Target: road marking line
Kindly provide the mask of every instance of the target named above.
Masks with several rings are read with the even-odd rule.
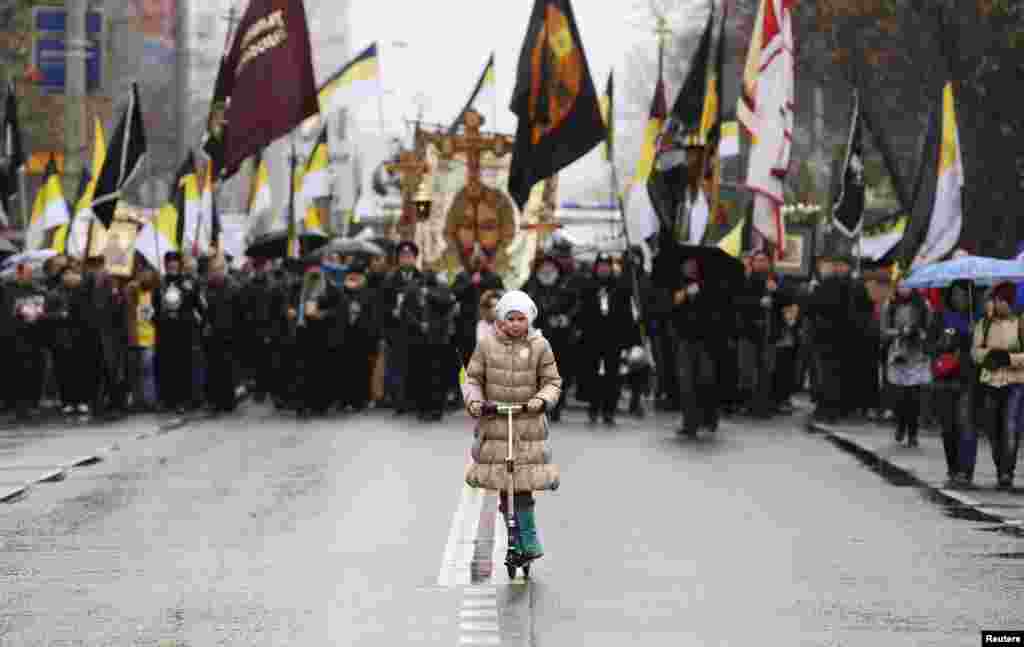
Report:
[[[497,607],[497,598],[491,598],[477,599],[471,598],[463,600],[463,609],[480,608]]]
[[[460,611],[460,618],[467,620],[473,619],[496,618],[498,617],[498,612],[497,608],[487,609],[476,608],[478,609],[464,609]]]
[[[479,522],[479,513],[483,503],[483,492],[463,484],[462,492],[454,515],[440,569],[438,579],[438,586],[449,587],[455,585],[471,583],[470,564],[472,560],[475,539]]]
[[[474,540],[474,548],[470,572],[473,584],[492,581],[494,566],[493,551],[495,532],[494,516],[497,505],[497,497],[491,493],[487,493],[484,498],[479,517],[477,531]]]
[[[498,622],[464,622],[460,624],[460,629],[465,632],[499,632],[500,628]]]
[[[508,546],[508,533],[504,516],[499,509],[496,513],[494,523],[495,528],[494,539],[494,550],[492,558],[495,564],[504,565]]]
[[[497,588],[476,589],[472,588],[468,588],[464,590],[464,594],[468,597],[497,597]]]
[[[459,644],[468,645],[501,645],[501,637],[493,635],[482,635],[478,636],[470,635],[464,635],[460,637]]]

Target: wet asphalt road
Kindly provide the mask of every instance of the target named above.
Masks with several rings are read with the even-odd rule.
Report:
[[[499,563],[492,578],[470,586],[438,584],[459,501],[471,427],[461,415],[430,426],[383,412],[302,423],[251,405],[244,415],[204,422],[150,440],[56,484],[37,487],[26,500],[0,507],[0,645],[190,645],[366,645],[370,646],[487,644],[574,645],[978,645],[980,629],[1024,629],[1024,538],[991,531],[993,524],[956,517],[914,488],[893,485],[820,437],[803,433],[796,419],[726,423],[716,437],[677,440],[670,418],[591,429],[578,411],[554,430],[553,449],[564,473],[561,491],[539,496],[537,516],[547,554],[535,567],[531,583],[510,585]]]

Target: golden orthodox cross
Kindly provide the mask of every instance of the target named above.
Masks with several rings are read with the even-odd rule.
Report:
[[[458,154],[465,154],[467,159],[466,194],[472,201],[481,197],[481,158],[483,153],[490,152],[501,158],[510,152],[514,144],[514,138],[499,134],[481,134],[480,129],[483,119],[479,112],[471,108],[464,115],[464,132],[459,135],[449,135],[445,133],[432,133],[420,131],[417,136],[422,142],[435,144],[439,150],[442,159],[450,159]]]

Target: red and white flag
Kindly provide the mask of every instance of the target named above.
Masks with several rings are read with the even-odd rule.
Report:
[[[754,194],[753,228],[775,247],[777,255],[781,258],[785,247],[785,225],[781,211],[784,181],[790,167],[794,109],[794,45],[792,27],[792,8],[797,0],[761,0],[744,70],[742,91],[737,110],[739,120],[752,139],[746,185]]]

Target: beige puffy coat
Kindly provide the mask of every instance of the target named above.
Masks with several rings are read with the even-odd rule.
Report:
[[[525,338],[513,339],[496,330],[494,334],[483,336],[470,360],[465,388],[466,404],[488,401],[513,404],[526,403],[533,398],[543,399],[549,408],[555,406],[560,396],[562,382],[550,344],[538,330],[531,331]],[[560,471],[552,462],[546,444],[548,427],[546,415],[523,412],[515,416],[513,425],[516,447],[515,490],[520,492],[558,489]],[[472,450],[473,462],[466,471],[466,483],[472,487],[493,490],[506,490],[508,481],[504,462],[507,456],[508,417],[480,418],[475,435],[476,440]]]

